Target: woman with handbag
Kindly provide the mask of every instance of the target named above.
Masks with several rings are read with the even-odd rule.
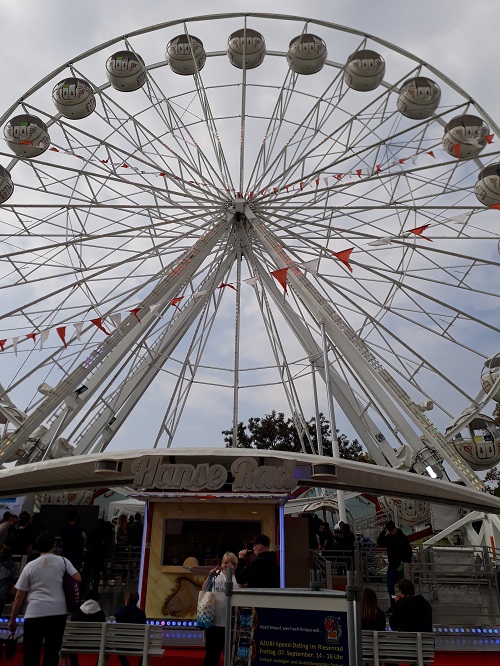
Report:
[[[232,577],[234,588],[242,587],[236,581],[234,574],[234,569],[238,562],[236,555],[230,552],[226,552],[223,557],[220,568],[216,568],[212,569],[208,577],[203,584],[202,591],[205,591],[211,582],[211,589],[215,597],[215,616],[213,624],[205,630],[205,638],[206,650],[204,662],[204,666],[217,666],[221,655],[224,649],[225,633],[225,593],[226,571],[229,567],[233,572]]]
[[[68,612],[63,581],[66,573],[78,583],[81,582],[81,577],[71,562],[65,558],[54,554],[55,538],[51,532],[41,532],[34,545],[35,549],[40,552],[40,556],[26,565],[20,575],[15,585],[16,593],[8,626],[9,631],[13,632],[17,629],[16,618],[27,593],[28,601],[24,616],[23,666],[39,666],[43,643],[44,647],[43,666],[58,666],[60,650]]]

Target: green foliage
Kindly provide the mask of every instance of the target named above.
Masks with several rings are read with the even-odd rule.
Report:
[[[284,413],[273,411],[263,417],[251,417],[246,424],[239,422],[237,432],[237,448],[260,449],[280,451],[301,452],[302,448],[295,424],[291,418],[285,419]],[[361,444],[355,439],[351,441],[343,434],[336,430],[341,458],[366,462],[373,462],[367,453],[364,453]],[[321,436],[324,455],[331,456],[332,448],[330,424],[323,414],[320,414],[320,420]],[[314,452],[317,452],[317,441],[315,419],[313,416],[306,424],[309,431],[313,445]],[[224,430],[223,434],[226,447],[231,447],[233,443],[233,430]],[[307,453],[311,453],[309,442],[305,436],[304,441]]]

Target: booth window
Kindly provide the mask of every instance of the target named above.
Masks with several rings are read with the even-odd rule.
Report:
[[[184,520],[166,519],[164,527],[163,566],[181,566],[187,558],[195,558],[201,566],[213,566],[218,564],[226,551],[234,552],[237,556],[240,550],[250,547],[251,542],[262,530],[261,521],[248,521],[240,520],[236,521],[220,520]]]

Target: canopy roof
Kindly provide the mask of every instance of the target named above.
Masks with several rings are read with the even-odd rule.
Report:
[[[18,466],[13,468],[0,470],[0,497],[10,497],[35,492],[116,486],[131,486],[134,478],[133,464],[144,456],[157,457],[170,464],[179,463],[196,465],[204,463],[222,465],[228,470],[236,459],[250,457],[265,465],[281,465],[286,461],[294,460],[296,464],[294,476],[298,486],[310,486],[348,490],[400,497],[407,497],[451,505],[457,505],[467,509],[500,514],[500,499],[490,494],[481,492],[450,482],[365,463],[341,460],[307,454],[260,450],[207,448],[171,448],[167,450],[146,450],[105,453],[70,457]],[[130,490],[131,494],[137,494],[137,490]],[[119,462],[120,470],[114,472]],[[95,471],[98,463],[101,471]]]

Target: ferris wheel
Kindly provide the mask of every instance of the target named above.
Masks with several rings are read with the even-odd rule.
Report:
[[[224,412],[222,426],[236,425],[248,401],[283,391],[305,451],[315,452],[304,418],[317,391],[316,376],[326,382],[330,405],[341,411],[378,464],[444,473],[443,461],[471,487],[484,488],[472,468],[493,466],[500,458],[500,439],[493,422],[479,412],[490,398],[499,400],[498,317],[498,234],[500,211],[500,132],[491,118],[460,87],[422,60],[385,41],[350,28],[298,17],[248,13],[206,16],[152,26],[109,41],[82,54],[42,79],[1,117],[4,134],[0,174],[1,421],[0,462],[33,460],[105,450],[146,401],[155,400],[148,417],[157,432],[150,446],[175,446],[180,421],[197,417],[190,405],[194,395]]]

